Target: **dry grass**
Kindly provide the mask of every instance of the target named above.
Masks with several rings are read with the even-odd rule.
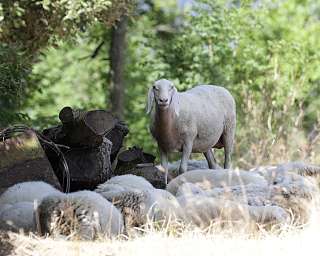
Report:
[[[285,255],[319,255],[317,241],[320,234],[320,216],[318,213],[318,207],[314,207],[312,217],[309,223],[304,227],[296,227],[289,225],[267,231],[263,229],[253,231],[244,227],[235,229],[232,228],[222,229],[220,225],[213,226],[209,231],[202,231],[185,227],[183,232],[178,234],[169,228],[156,231],[152,226],[129,237],[110,240],[101,239],[93,242],[77,241],[66,241],[62,239],[41,238],[34,235],[27,236],[20,234],[9,234],[11,244],[14,245],[10,255],[25,256],[50,256],[79,255],[91,256],[122,255],[126,256],[135,255],[151,255],[155,256],[160,255],[181,255],[185,256],[190,255],[217,255],[221,256],[230,255],[266,255],[270,256]]]

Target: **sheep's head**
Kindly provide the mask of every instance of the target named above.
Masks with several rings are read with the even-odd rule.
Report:
[[[179,106],[177,89],[176,89],[171,81],[164,79],[159,79],[161,80],[157,80],[154,84],[149,90],[148,96],[147,113],[150,113],[154,103],[154,101],[156,105],[160,110],[164,110],[170,108],[168,107],[172,107],[178,116],[179,111],[178,106]]]

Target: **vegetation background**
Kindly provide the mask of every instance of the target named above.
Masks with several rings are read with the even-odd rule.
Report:
[[[145,104],[148,87],[156,80],[163,77],[173,80],[179,90],[185,90],[197,84],[211,84],[222,85],[231,91],[237,103],[238,120],[233,165],[242,168],[248,168],[257,165],[293,160],[305,160],[320,164],[320,2],[316,0],[236,0],[232,1],[210,0],[141,0],[137,1],[129,0],[33,0],[2,0],[0,6],[0,128],[17,123],[25,123],[40,129],[58,123],[58,111],[67,105],[77,108],[91,109],[95,108],[110,109],[127,122],[130,129],[125,146],[139,145],[149,152],[156,153],[156,145],[148,130],[148,117],[145,112]]]

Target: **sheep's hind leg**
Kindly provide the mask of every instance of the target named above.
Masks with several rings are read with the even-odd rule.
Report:
[[[187,167],[188,161],[190,157],[192,150],[192,142],[185,142],[183,146],[182,156],[179,171],[179,175],[187,171]]]
[[[233,143],[234,137],[232,132],[230,131],[228,132],[226,132],[223,136],[224,153],[225,157],[224,162],[224,169],[228,169],[230,168],[231,156],[233,147]]]
[[[208,163],[209,169],[221,169],[221,168],[216,162],[216,158],[215,160],[214,154],[212,150],[213,149],[210,149],[206,152],[204,152],[204,155]]]

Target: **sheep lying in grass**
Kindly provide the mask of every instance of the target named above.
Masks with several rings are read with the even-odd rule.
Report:
[[[126,228],[141,226],[145,224],[149,221],[158,222],[162,222],[168,220],[171,216],[175,216],[179,205],[173,195],[167,191],[159,189],[156,189],[147,181],[144,178],[132,175],[121,175],[113,178],[103,184],[99,185],[95,191],[114,204],[121,212],[124,218]]]
[[[93,239],[100,236],[102,237],[107,236],[107,237],[116,236],[123,232],[123,219],[121,213],[110,203],[100,195],[91,191],[80,191],[64,195],[50,195],[44,198],[38,207],[38,211],[41,231],[43,234],[48,233],[54,235],[74,236],[81,239]]]
[[[208,162],[205,160],[188,160],[187,165],[187,171],[202,169],[209,169]],[[171,174],[176,174],[175,177],[178,176],[179,168],[181,162],[179,159],[178,161],[170,162],[168,164],[168,172]]]
[[[229,177],[237,172],[229,172],[231,175],[222,175],[223,171],[218,176],[214,173],[220,171],[205,170],[191,171],[172,180],[168,185],[168,189],[178,197],[180,202],[184,202],[188,198],[194,196],[205,196],[216,199],[229,200],[245,205],[258,207],[267,206],[279,206],[291,213],[294,221],[297,223],[304,223],[308,220],[310,213],[310,207],[312,201],[318,193],[317,185],[310,179],[297,174],[289,169],[271,167],[266,168],[258,168],[250,172],[238,172],[239,177],[236,179]],[[258,180],[257,175],[261,177]],[[264,181],[259,181],[261,179]]]
[[[236,115],[235,102],[231,94],[225,88],[211,85],[203,85],[197,86],[185,92],[178,93],[171,80],[162,79],[155,82],[153,86],[149,89],[147,113],[151,113],[151,122],[150,129],[153,136],[157,141],[161,157],[161,163],[166,172],[167,177],[168,165],[168,153],[175,151],[182,151],[182,156],[179,173],[184,173],[187,169],[187,162],[192,152],[204,153],[209,166],[209,168],[217,168],[212,150],[213,147],[218,148],[224,147],[225,154],[224,169],[230,168],[230,158],[233,146],[236,123]],[[156,109],[151,111],[154,104]]]
[[[285,208],[290,210],[293,214],[294,218],[297,223],[304,223],[309,219],[311,211],[310,210],[313,200],[317,197],[319,190],[315,180],[307,176],[318,176],[319,167],[298,162],[293,162],[285,164],[282,164],[275,167],[259,168],[252,170],[253,173],[258,173],[266,179],[269,185],[270,190],[269,195],[270,201]]]
[[[178,189],[182,184],[187,182],[195,184],[202,189],[207,190],[217,187],[230,186],[242,184],[242,185],[253,184],[264,186],[267,184],[266,180],[258,174],[251,173],[244,171],[215,170],[206,169],[208,170],[196,170],[190,171],[178,176],[174,179],[168,184],[167,189],[170,192],[174,195],[176,195]]]
[[[34,204],[31,202],[16,202],[18,203],[2,205],[0,207],[0,230],[13,231],[17,232],[21,230],[27,233],[36,231],[36,227],[34,219]]]
[[[55,194],[63,194],[52,186],[44,182],[40,181],[32,181],[28,182],[24,182],[16,184],[10,187],[4,192],[1,194],[0,199],[0,205],[5,204],[13,204],[19,202],[32,202],[32,204],[35,200],[39,201],[44,197],[48,195]]]
[[[10,187],[4,192],[0,195],[0,229],[3,230],[19,231],[22,230],[25,232],[32,232],[36,231],[36,228],[34,216],[35,212],[34,211],[36,205],[41,201],[43,197],[50,195],[62,195],[63,193],[54,188],[50,185],[46,183],[38,181],[33,181],[31,182],[25,182],[16,184]]]
[[[164,194],[158,190],[146,190],[144,191],[128,191],[122,192],[112,198],[113,204],[120,210],[123,215],[125,223],[126,228],[129,229],[133,227],[140,227],[148,223],[158,223],[162,224],[167,222],[168,220],[176,217],[176,210],[179,209],[179,205],[174,196],[164,196]]]
[[[124,192],[129,190],[138,191],[154,189],[150,182],[149,182],[144,178],[139,176],[128,174],[126,175],[122,175],[113,177],[109,180],[102,184],[98,185],[95,191],[103,196],[108,200],[112,198],[114,196],[121,192]]]
[[[202,228],[206,228],[213,223],[229,224],[233,225],[237,223],[242,226],[245,224],[270,224],[285,223],[289,220],[288,215],[285,210],[280,207],[274,206],[251,206],[232,201],[213,198],[201,195],[191,196],[186,198],[178,197],[178,200],[183,210],[183,215],[185,223],[193,224]]]

